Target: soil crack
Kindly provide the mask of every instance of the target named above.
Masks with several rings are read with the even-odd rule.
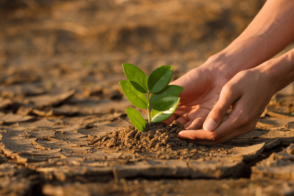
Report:
[[[252,167],[256,166],[257,163],[261,162],[261,161],[266,159],[271,155],[274,153],[281,152],[290,145],[280,144],[274,147],[269,149],[265,149],[254,159],[249,161],[245,161],[245,164],[243,168],[238,176],[239,180],[241,178],[251,178],[252,171]]]

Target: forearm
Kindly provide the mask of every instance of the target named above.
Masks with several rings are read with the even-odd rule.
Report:
[[[220,62],[224,60],[228,63],[216,63],[219,70],[222,70],[222,73],[230,78],[240,71],[254,67],[266,61],[279,52],[294,39],[294,0],[268,0],[255,18],[239,37],[226,48],[212,58],[212,61]]]
[[[292,49],[292,50],[281,56],[270,60],[264,63],[259,66],[254,68],[255,70],[259,70],[261,74],[262,73],[266,74],[269,78],[271,82],[271,86],[276,93],[279,89],[280,90],[289,84],[294,81],[294,49]]]

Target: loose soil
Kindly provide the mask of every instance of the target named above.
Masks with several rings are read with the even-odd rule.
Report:
[[[197,159],[201,157],[208,157],[197,151],[197,144],[179,138],[178,135],[179,132],[184,129],[182,125],[175,120],[170,126],[164,123],[151,123],[151,127],[147,127],[145,131],[143,132],[138,131],[133,125],[125,128],[121,128],[114,131],[107,135],[99,137],[95,137],[92,141],[94,145],[101,149],[111,149],[115,151],[122,151],[131,150],[132,153],[152,153],[153,157],[159,159],[179,159],[183,160],[188,158]],[[218,149],[218,153],[223,154],[229,154],[231,150]],[[202,150],[203,153],[203,147]]]

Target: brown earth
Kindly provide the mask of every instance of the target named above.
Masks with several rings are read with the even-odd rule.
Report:
[[[200,65],[211,55],[227,46],[249,23],[264,3],[264,0],[226,0],[196,1],[184,0],[140,1],[134,0],[84,1],[2,0],[0,4],[0,144],[0,195],[201,195],[293,195],[294,191],[293,177],[294,165],[293,151],[294,135],[294,100],[293,89],[288,90],[289,94],[278,93],[273,97],[256,126],[255,130],[218,146],[201,146],[178,138],[177,133],[183,128],[179,125],[153,124],[150,130],[140,133],[130,123],[124,110],[131,105],[123,95],[118,82],[125,79],[121,64],[127,62],[137,65],[149,74],[155,67],[165,64],[174,65],[174,80],[189,70]]]
[[[135,153],[139,153],[138,155],[142,158],[147,158],[164,159],[168,160],[177,159],[183,160],[205,158],[214,156],[210,155],[208,157],[206,152],[205,154],[197,152],[197,144],[190,141],[183,140],[177,137],[179,132],[184,129],[182,125],[175,120],[170,126],[164,123],[157,123],[155,124],[151,123],[151,126],[146,128],[147,129],[143,132],[138,131],[133,125],[113,131],[106,135],[98,137],[94,137],[91,142],[98,148],[106,150],[110,149],[114,151],[119,151]],[[229,148],[226,147],[221,149],[218,148],[218,154],[229,154],[233,151]],[[207,152],[211,151],[211,149],[207,149]],[[201,149],[204,151],[205,147]]]

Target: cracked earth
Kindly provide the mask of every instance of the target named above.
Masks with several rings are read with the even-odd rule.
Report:
[[[144,133],[137,133],[130,123],[125,113],[125,109],[131,106],[117,83],[125,78],[121,64],[127,62],[137,65],[149,74],[155,67],[165,64],[174,65],[174,80],[189,70],[202,64],[207,57],[223,48],[244,29],[265,1],[224,1],[213,0],[209,2],[200,0],[190,1],[173,1],[169,0],[144,2],[134,0],[98,1],[48,1],[22,1],[0,2],[0,8],[5,15],[0,20],[3,30],[0,35],[0,195],[50,195],[54,196],[83,195],[196,195],[294,195],[294,95],[291,87],[275,95],[260,118],[254,131],[238,137],[227,143],[212,147],[193,144],[177,138],[177,133],[183,128],[176,123],[169,125],[162,124],[154,125],[153,129]]]

